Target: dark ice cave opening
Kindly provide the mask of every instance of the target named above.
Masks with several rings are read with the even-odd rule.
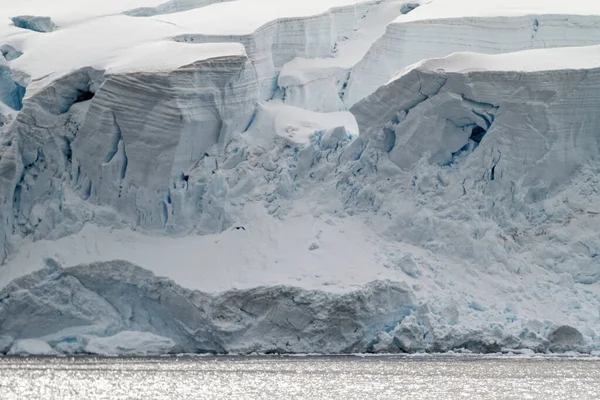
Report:
[[[477,144],[479,144],[487,132],[487,130],[479,126],[478,126],[473,127],[473,128],[469,139],[473,141]]]
[[[88,90],[84,91],[85,90],[79,90],[77,93],[76,99],[75,99],[74,103],[77,103],[85,101],[90,100],[94,97],[94,93]]]

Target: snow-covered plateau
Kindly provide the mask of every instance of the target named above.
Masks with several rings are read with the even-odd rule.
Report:
[[[187,353],[355,353],[442,352],[461,349],[476,352],[575,352],[597,354],[600,349],[600,22],[600,3],[588,0],[131,0],[0,0],[0,354],[110,354],[133,355]]]

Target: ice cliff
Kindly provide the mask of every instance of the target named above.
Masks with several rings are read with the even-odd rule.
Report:
[[[308,353],[476,351],[592,352],[600,349],[600,224],[599,196],[600,122],[597,110],[600,81],[600,8],[581,0],[567,6],[560,2],[439,0],[415,1],[308,0],[300,3],[264,0],[207,1],[109,0],[96,8],[68,6],[14,4],[0,10],[7,21],[0,28],[0,350],[1,354],[146,354],[192,352],[235,353],[265,352]]]
[[[598,69],[538,71],[476,71],[478,56],[457,54],[439,62],[424,63],[381,87],[373,94],[355,105],[351,110],[357,119],[362,138],[375,143],[388,152],[390,160],[404,170],[411,170],[426,153],[430,153],[427,161],[443,165],[451,165],[463,152],[470,153],[462,166],[469,181],[490,183],[494,191],[504,191],[518,201],[530,202],[545,199],[549,193],[563,186],[582,165],[599,155],[600,143],[598,128],[600,121],[588,105],[598,88],[600,79]],[[442,67],[454,64],[473,65],[476,69],[466,73],[447,71]],[[563,55],[581,59],[578,52],[567,52]],[[544,57],[540,52],[532,52],[523,56]],[[502,63],[504,59],[491,57],[488,61]],[[588,49],[592,52],[598,51],[598,47]]]

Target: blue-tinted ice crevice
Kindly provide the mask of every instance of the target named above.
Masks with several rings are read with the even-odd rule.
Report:
[[[2,103],[16,111],[21,110],[26,90],[24,86],[17,81],[10,66],[10,62],[16,59],[23,54],[11,46],[7,45],[0,45],[0,103]],[[0,125],[2,122],[2,111],[0,108]]]

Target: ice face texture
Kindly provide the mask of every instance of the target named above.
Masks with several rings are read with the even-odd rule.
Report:
[[[363,135],[383,137],[381,145],[389,150],[390,160],[402,169],[409,170],[428,152],[430,162],[447,165],[463,150],[469,151],[478,145],[477,151],[471,154],[463,167],[474,172],[472,179],[477,179],[482,170],[487,172],[482,179],[492,181],[499,176],[505,185],[514,185],[513,194],[526,201],[543,200],[548,193],[565,184],[579,167],[598,155],[599,145],[598,127],[600,122],[586,108],[591,106],[599,80],[598,69],[543,72],[501,71],[459,73],[422,71],[417,68],[377,90],[375,94],[360,102],[352,108]],[[575,151],[564,152],[565,148],[572,148],[576,141]]]
[[[188,352],[239,353],[262,352],[304,353],[405,352],[468,350],[477,352],[598,351],[600,324],[599,160],[600,6],[583,0],[573,2],[437,0],[419,2],[338,0],[292,2],[264,0],[210,1],[108,0],[96,7],[83,7],[73,0],[62,0],[58,6],[36,1],[2,7],[0,32],[0,352],[4,354],[154,354]]]

